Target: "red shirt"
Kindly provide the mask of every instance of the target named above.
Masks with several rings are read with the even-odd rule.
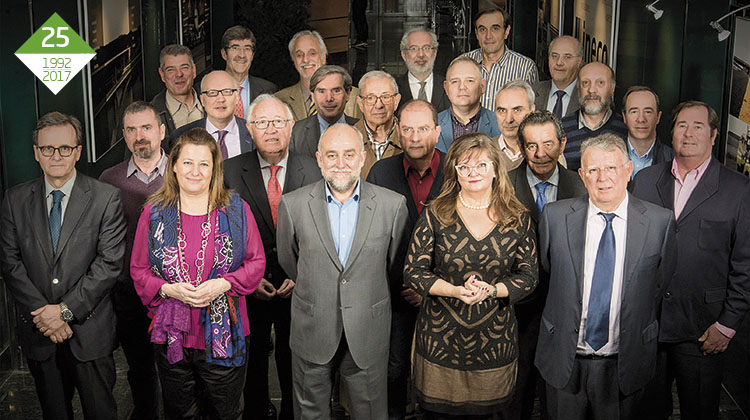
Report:
[[[405,153],[403,160],[404,168],[407,181],[419,215],[421,214],[433,183],[440,164],[440,152],[435,150],[429,166],[421,177],[419,171],[411,166],[407,160]]]

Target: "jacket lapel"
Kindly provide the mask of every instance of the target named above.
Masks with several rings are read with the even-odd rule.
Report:
[[[42,177],[35,184],[31,193],[31,200],[28,202],[29,212],[33,221],[32,225],[36,238],[40,245],[40,247],[47,262],[51,262],[53,259],[51,236],[49,228],[49,220],[46,203],[44,178]]]
[[[535,223],[538,223],[539,215],[538,209],[532,193],[531,188],[526,177],[526,163],[525,159],[516,170],[512,171],[514,175],[512,182],[515,186],[516,190],[516,196],[523,205],[528,209],[531,216]]]
[[[656,186],[661,202],[661,206],[674,211],[674,179],[671,174],[671,165],[664,165],[664,170],[657,181]]]
[[[361,250],[369,234],[369,230],[373,220],[377,205],[374,199],[374,193],[367,183],[360,180],[361,185],[360,192],[360,199],[354,238],[352,244],[347,261],[347,267],[351,267]]]
[[[694,210],[718,191],[719,183],[719,163],[712,157],[705,174],[702,177],[691,194],[680,215],[679,220],[681,220],[689,215]]]
[[[343,271],[343,267],[339,260],[333,240],[328,215],[325,188],[325,181],[321,179],[311,193],[311,197],[308,203],[308,206],[318,235],[327,253],[339,271]]]
[[[586,228],[586,220],[588,208],[588,197],[583,197],[571,203],[571,212],[566,215],[566,222],[568,237],[568,244],[578,287],[579,299],[582,295],[583,285],[583,270],[582,270],[584,255]]]
[[[78,173],[65,212],[56,254],[55,255],[55,262],[57,261],[88,206],[91,198],[89,181],[84,176]]]
[[[260,211],[263,221],[268,227],[271,232],[275,231],[269,203],[261,172],[260,164],[256,152],[246,154],[245,164],[243,166],[242,179],[249,193],[249,197]]]
[[[626,246],[623,277],[623,293],[630,283],[633,276],[634,270],[638,267],[644,247],[642,245],[646,238],[650,222],[644,214],[647,208],[638,199],[629,194],[627,221]]]

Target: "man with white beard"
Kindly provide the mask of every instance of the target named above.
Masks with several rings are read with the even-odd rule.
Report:
[[[597,62],[593,62],[584,66],[579,73],[579,101],[581,105],[579,112],[563,118],[562,123],[563,129],[567,136],[567,142],[564,153],[569,169],[576,170],[580,168],[581,155],[580,150],[581,143],[588,138],[592,138],[604,133],[612,133],[627,141],[628,130],[621,116],[612,110],[613,96],[615,88],[615,75],[613,70],[607,65]]]
[[[443,84],[445,76],[433,72],[438,48],[437,35],[432,31],[420,28],[407,30],[402,37],[400,44],[401,55],[408,69],[406,73],[396,78],[401,99],[401,105],[413,99],[419,99],[430,103],[434,106],[438,113],[448,108],[450,103],[444,89]]]

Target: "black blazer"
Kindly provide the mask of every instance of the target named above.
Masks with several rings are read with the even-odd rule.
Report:
[[[693,341],[700,337],[710,325],[717,321],[725,326],[737,330],[749,307],[750,278],[750,180],[742,175],[726,168],[715,158],[712,159],[676,222],[677,232],[678,262],[674,280],[671,286],[663,296],[660,340],[666,342]],[[642,169],[632,182],[632,193],[636,196],[671,210],[674,206],[674,179],[671,173],[671,161]]]
[[[78,172],[63,218],[57,251],[53,254],[49,226],[44,181],[41,177],[10,189],[7,193],[0,212],[0,257],[3,278],[16,303],[20,344],[29,360],[43,361],[55,352],[56,345],[35,328],[30,312],[48,304],[66,303],[76,318],[69,323],[74,335],[68,340],[73,354],[79,361],[90,361],[111,354],[115,347],[115,317],[110,293],[121,270],[125,248],[126,223],[123,214],[119,189],[88,177]]]
[[[308,156],[314,159],[317,149],[319,140],[321,135],[319,123],[317,115],[313,115],[295,123],[292,131],[289,150],[299,154]],[[345,119],[346,123],[352,126],[360,120],[345,115]]]
[[[274,226],[265,186],[263,182],[257,150],[249,153],[245,153],[224,161],[224,182],[226,187],[235,190],[250,207],[259,230],[265,251],[266,263],[264,277],[278,289],[283,282],[288,277],[278,263],[278,255],[276,251],[276,227]],[[282,187],[283,193],[287,193],[303,186],[314,182],[323,178],[315,160],[305,156],[290,152],[288,160],[285,181]]]
[[[240,139],[241,153],[246,153],[255,150],[256,147],[248,130],[246,124],[246,120],[235,116],[235,119],[238,126]],[[179,136],[186,131],[195,128],[204,128],[205,130],[207,117],[188,124],[176,129],[170,139],[169,146],[165,151],[169,152]]]
[[[450,107],[450,102],[445,92],[443,84],[445,80],[445,77],[433,72],[433,84],[431,104],[435,107],[438,113]],[[409,100],[414,99],[408,81],[408,72],[402,75],[397,77],[396,80],[401,97],[399,110]]]
[[[250,103],[256,99],[260,94],[273,94],[278,90],[277,86],[273,83],[267,80],[257,77],[248,74],[248,80],[250,88],[249,91]],[[246,108],[250,104],[244,104]]]
[[[657,138],[653,147],[653,155],[652,166],[660,163],[667,162],[671,162],[674,157],[673,149],[668,145],[661,142]]]

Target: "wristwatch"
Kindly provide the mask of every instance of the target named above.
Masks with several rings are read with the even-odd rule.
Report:
[[[74,317],[73,313],[63,301],[59,304],[61,311],[61,318],[64,322],[68,323],[72,321],[73,321]]]

